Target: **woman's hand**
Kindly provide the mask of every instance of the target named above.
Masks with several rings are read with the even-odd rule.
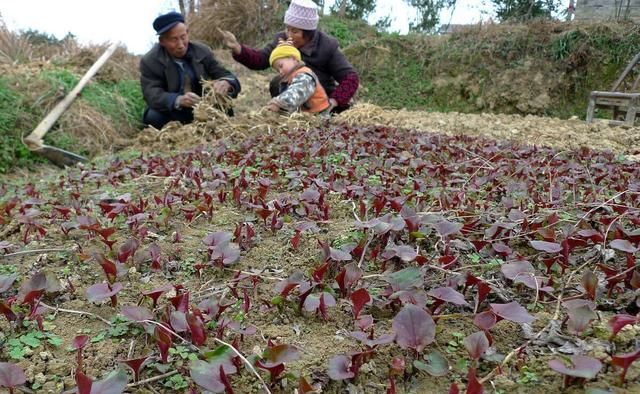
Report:
[[[218,28],[217,30],[222,37],[222,42],[227,48],[232,50],[233,54],[238,55],[240,54],[242,49],[236,38],[234,34],[229,31]]]

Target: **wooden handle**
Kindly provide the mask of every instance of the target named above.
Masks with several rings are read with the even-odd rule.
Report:
[[[23,143],[31,150],[37,150],[42,148],[43,144],[42,139],[59,118],[68,108],[79,94],[80,92],[88,82],[106,62],[119,46],[119,42],[115,42],[102,54],[80,80],[70,93],[66,95],[63,100],[56,105],[27,137],[23,139]]]

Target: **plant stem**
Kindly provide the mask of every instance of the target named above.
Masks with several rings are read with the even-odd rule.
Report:
[[[147,379],[132,383],[128,384],[127,385],[128,388],[134,387],[142,385],[166,378],[174,375],[178,373],[178,371],[174,370],[161,375],[158,375]]]
[[[40,305],[48,309],[53,310],[57,312],[61,312],[77,314],[89,316],[97,319],[100,320],[106,324],[112,327],[112,323],[98,315],[89,312],[66,309],[55,307],[50,306],[40,301],[39,304]]]
[[[248,360],[234,347],[230,344],[219,339],[214,337],[213,339],[217,342],[223,345],[227,346],[239,357],[240,357],[243,361],[248,367],[256,376],[263,386],[264,389],[266,393],[271,394],[271,393],[268,387],[262,378]]]
[[[69,249],[54,248],[51,248],[47,249],[39,249],[25,250],[12,253],[3,255],[0,255],[0,258],[6,258],[13,257],[21,255],[37,253],[58,252],[63,252],[68,250]]]

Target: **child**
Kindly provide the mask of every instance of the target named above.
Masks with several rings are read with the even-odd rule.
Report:
[[[323,87],[319,82],[315,73],[302,62],[300,51],[288,42],[283,42],[274,49],[270,55],[269,62],[273,69],[278,72],[281,78],[280,89],[280,94],[272,99],[266,107],[268,110],[276,112],[283,110],[290,112],[300,111],[321,114],[328,114],[331,108],[329,99]]]

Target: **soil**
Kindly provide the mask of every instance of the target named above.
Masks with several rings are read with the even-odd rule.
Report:
[[[289,304],[265,310],[259,299],[270,300],[275,294],[274,285],[298,270],[306,273],[319,263],[318,240],[352,242],[357,230],[354,226],[355,205],[337,198],[331,200],[331,220],[318,222],[319,233],[304,233],[297,251],[290,246],[294,223],[285,223],[284,229],[275,234],[248,210],[237,208],[231,201],[216,205],[211,217],[200,213],[189,223],[177,212],[166,227],[159,221],[149,221],[148,243],[154,240],[163,250],[164,270],[152,273],[145,264],[128,262],[128,273],[118,280],[126,286],[118,295],[118,305],[135,305],[141,301],[141,293],[168,283],[180,284],[190,291],[192,305],[212,296],[224,296],[235,302],[228,317],[256,326],[257,333],[238,345],[246,355],[261,354],[269,341],[294,345],[301,351],[299,359],[286,365],[286,377],[272,388],[273,392],[292,393],[297,387],[296,376],[302,376],[327,393],[383,393],[387,390],[389,365],[393,357],[405,355],[408,372],[397,379],[399,393],[446,393],[454,381],[462,390],[466,385],[469,363],[461,339],[476,331],[472,314],[461,314],[459,309],[447,308],[438,327],[437,339],[428,349],[441,351],[452,367],[447,378],[434,377],[411,368],[412,354],[390,346],[381,346],[373,358],[362,366],[359,377],[349,382],[332,382],[325,373],[330,357],[362,348],[348,333],[354,330],[350,303],[340,298],[326,321],[316,314],[298,311]],[[9,341],[36,330],[33,324],[18,329],[0,317],[0,360],[18,363],[26,372],[28,384],[34,392],[49,393],[69,392],[73,388],[76,352],[69,349],[74,336],[85,333],[93,339],[84,352],[85,374],[100,379],[123,360],[152,354],[152,361],[143,369],[142,380],[176,370],[189,384],[189,345],[176,340],[169,366],[158,363],[156,343],[135,324],[123,325],[114,319],[120,310],[107,303],[91,303],[86,300],[85,288],[104,279],[99,266],[90,260],[82,262],[82,251],[105,249],[96,238],[74,230],[67,236],[60,231],[60,217],[49,221],[45,238],[22,244],[23,230],[13,221],[2,225],[0,240],[16,245],[9,251],[57,249],[0,258],[2,273],[19,273],[18,284],[42,269],[55,273],[66,291],[47,296],[43,301],[55,309],[46,312],[44,331],[64,340],[60,347],[43,342],[27,349],[22,359],[11,358]],[[330,121],[332,125],[343,123],[361,126],[375,124],[429,133],[460,134],[553,147],[561,153],[585,147],[608,150],[628,159],[639,159],[640,128],[611,127],[602,122],[589,125],[577,119],[568,120],[491,114],[428,113],[388,110],[362,103]],[[115,156],[128,163],[157,154],[162,156],[211,144],[224,136],[232,144],[276,132],[279,119],[270,120],[255,114],[259,103],[266,103],[267,73],[252,73],[235,67],[243,82],[244,92],[237,102],[237,119],[221,128],[207,126],[185,127],[174,132],[145,130],[127,148],[111,156],[97,158],[85,168],[61,172],[46,166],[35,173],[17,172],[2,179],[6,196],[22,192],[27,182],[35,185],[46,202],[69,197],[69,191],[57,187],[62,177],[69,180],[105,173]],[[543,344],[531,346],[484,386],[488,392],[544,393],[561,392],[563,377],[547,368],[547,362],[558,353],[557,347]],[[237,223],[251,223],[257,231],[256,241],[230,269],[204,269],[199,276],[193,265],[207,260],[203,239],[208,233],[218,231],[233,232]],[[134,202],[140,197],[150,200],[168,189],[171,179],[149,173],[130,176],[123,173],[115,187],[108,182],[75,184],[84,207],[99,216],[98,197],[104,192],[113,197],[131,192]],[[504,320],[492,331],[495,353],[505,355],[527,341],[527,328]],[[626,386],[619,386],[617,370],[608,367],[584,388],[615,388],[615,393],[636,393],[640,391],[640,366],[637,362],[628,372]],[[250,313],[244,313],[227,286],[238,271],[257,276],[260,282],[254,291],[247,279],[241,283],[260,298],[253,298]],[[606,359],[608,355],[600,341],[608,335],[607,323],[613,312],[598,312],[599,319],[584,338],[589,354]],[[184,392],[187,388],[168,377],[128,388],[131,393]],[[255,376],[246,369],[231,378],[236,393],[264,392]],[[619,349],[631,350],[636,344],[640,328],[638,324],[625,327],[614,342]],[[391,332],[391,310],[376,310],[376,335]],[[548,303],[535,313],[538,319],[531,330],[538,332],[552,316],[554,303]],[[480,377],[487,375],[498,363],[483,360],[477,372]],[[370,266],[371,283],[382,287],[379,267]],[[433,270],[429,282],[446,281],[442,273]],[[127,229],[122,219],[109,224],[105,217],[100,219],[105,224]],[[216,348],[211,331],[203,349]],[[566,393],[584,392],[582,386],[572,386]],[[296,120],[311,126],[318,126],[318,120]],[[171,242],[175,232],[181,233],[182,243]],[[17,284],[3,298],[16,294]],[[176,188],[186,190],[193,185],[180,184]],[[167,295],[159,301],[167,306]],[[228,331],[225,340],[234,340]]]

